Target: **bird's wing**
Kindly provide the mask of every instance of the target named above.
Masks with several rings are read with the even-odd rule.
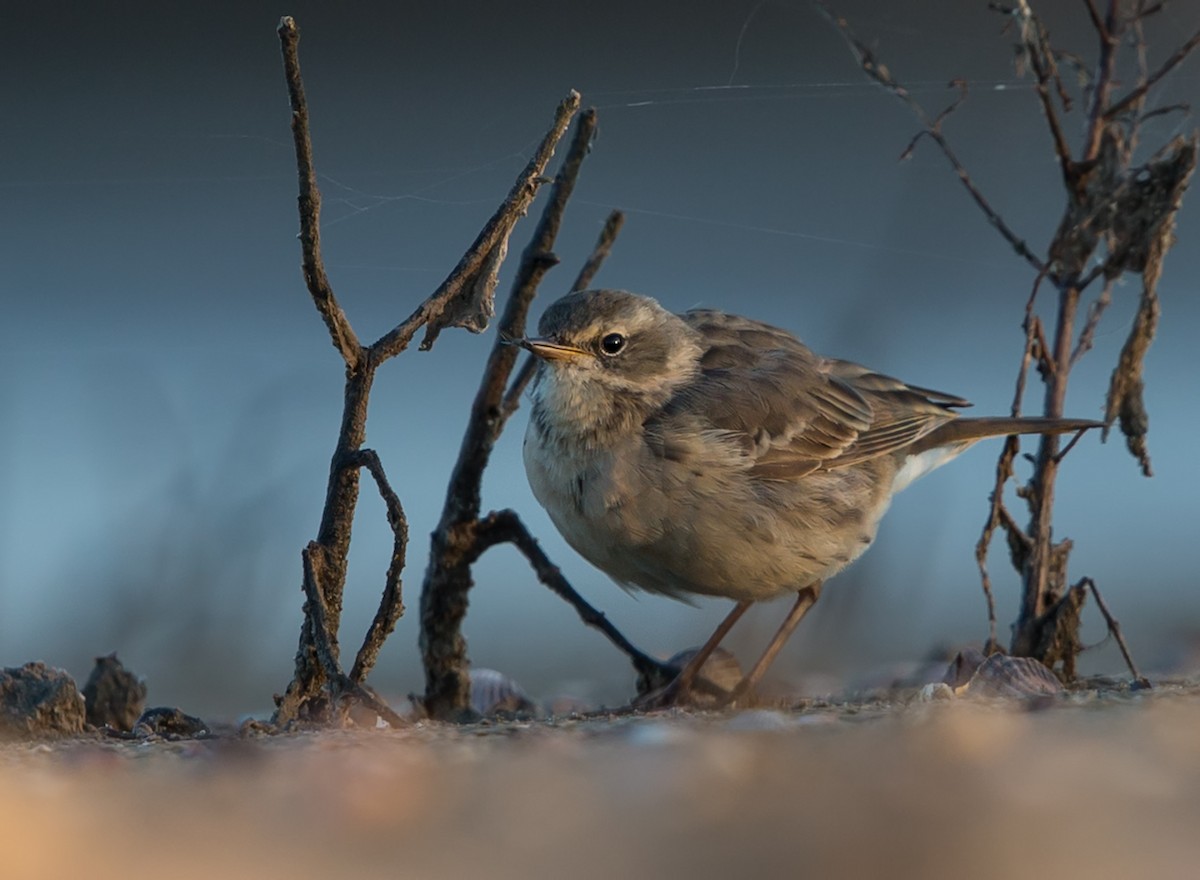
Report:
[[[715,431],[737,442],[751,462],[750,473],[764,479],[791,480],[820,469],[830,470],[855,464],[905,447],[955,416],[951,408],[970,404],[961,398],[909,385],[850,362],[819,357],[786,331],[751,320],[702,310],[682,316],[706,341],[698,379],[682,389],[662,410],[663,429],[655,432],[667,458],[681,454],[671,446],[686,421],[693,428]]]

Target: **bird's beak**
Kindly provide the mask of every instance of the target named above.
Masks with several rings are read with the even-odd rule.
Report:
[[[591,357],[591,353],[583,349],[559,343],[543,338],[525,338],[512,341],[543,360],[571,362]]]

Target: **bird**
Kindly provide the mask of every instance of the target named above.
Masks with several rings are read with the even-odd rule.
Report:
[[[965,418],[957,411],[971,404],[964,398],[903,382],[850,361],[818,355],[786,329],[711,308],[674,314],[650,297],[619,289],[574,290],[546,307],[535,336],[512,340],[537,358],[522,457],[532,492],[570,547],[622,586],[683,600],[710,595],[734,600],[734,608],[674,681],[643,706],[683,702],[701,666],[741,615],[754,603],[795,593],[796,602],[759,660],[727,698],[730,703],[750,693],[802,618],[817,600],[824,582],[859,558],[871,544],[893,496],[917,478],[946,463],[981,438],[1014,434],[1079,432],[1101,424],[1092,420],[1014,417]]]

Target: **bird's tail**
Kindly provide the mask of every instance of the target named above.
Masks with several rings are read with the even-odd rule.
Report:
[[[940,447],[957,446],[964,448],[978,440],[992,436],[1003,436],[1017,434],[1062,434],[1103,427],[1103,423],[1095,420],[1037,417],[962,417],[948,421],[914,443],[912,449],[916,453]]]

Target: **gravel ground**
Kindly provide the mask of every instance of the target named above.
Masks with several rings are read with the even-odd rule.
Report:
[[[816,704],[792,711],[756,710],[722,714],[687,713],[461,726],[421,724],[399,731],[314,733],[172,742],[81,741],[0,746],[0,877],[22,880],[156,876],[174,878],[485,877],[972,877],[1195,877],[1200,856],[1200,688],[1192,681],[1133,693],[1089,692],[1029,703],[967,700]]]

